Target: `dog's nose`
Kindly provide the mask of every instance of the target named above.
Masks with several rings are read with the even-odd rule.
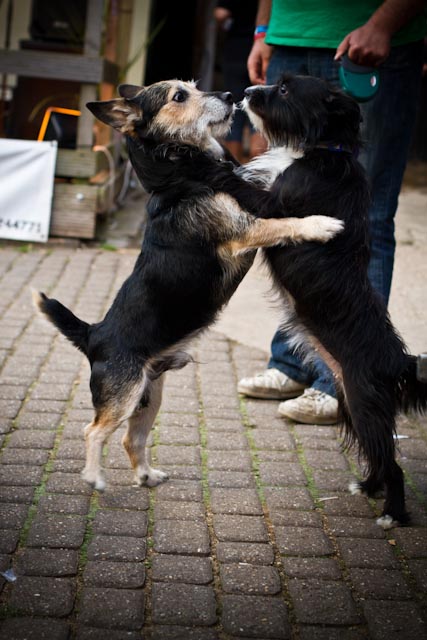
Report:
[[[233,102],[233,96],[231,92],[225,92],[221,94],[221,97],[223,101],[229,104],[232,104]]]

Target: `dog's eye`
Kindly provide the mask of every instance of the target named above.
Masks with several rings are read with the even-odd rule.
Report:
[[[286,84],[284,83],[282,83],[279,88],[279,93],[284,96],[285,95],[288,93],[288,89]]]
[[[187,93],[181,90],[178,90],[174,95],[172,99],[174,101],[179,102],[183,102],[185,101],[187,97]]]

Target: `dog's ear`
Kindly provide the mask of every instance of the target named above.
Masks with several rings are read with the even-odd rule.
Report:
[[[105,101],[90,102],[86,104],[87,108],[92,112],[95,117],[104,123],[114,128],[124,134],[131,135],[135,132],[135,124],[142,121],[143,113],[140,106],[123,98]]]
[[[330,90],[326,98],[329,114],[340,117],[345,116],[354,123],[360,124],[361,118],[361,112],[358,103],[351,97],[339,90]]]
[[[139,86],[128,84],[122,84],[118,86],[118,92],[121,97],[127,99],[131,99],[136,97],[144,88]]]
[[[350,144],[356,144],[358,141],[360,125],[362,120],[361,111],[358,103],[351,97],[339,90],[331,90],[326,98],[326,102],[328,113],[328,124],[329,134],[340,141]]]

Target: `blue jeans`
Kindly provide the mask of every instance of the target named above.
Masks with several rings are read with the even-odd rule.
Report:
[[[395,250],[394,221],[416,111],[421,73],[423,42],[417,42],[393,48],[388,59],[380,68],[380,86],[377,94],[371,101],[361,105],[363,117],[362,130],[365,147],[359,158],[367,173],[371,188],[372,201],[369,213],[370,223],[371,253],[368,274],[372,284],[388,304],[391,285]],[[335,49],[284,47],[275,47],[267,72],[267,84],[274,84],[283,72],[321,77],[338,86],[338,64],[333,60]],[[295,380],[336,397],[336,392],[332,372],[319,357],[312,365],[305,365],[299,356],[289,345],[286,335],[279,329],[274,336],[271,346],[271,358],[267,367],[278,369]]]

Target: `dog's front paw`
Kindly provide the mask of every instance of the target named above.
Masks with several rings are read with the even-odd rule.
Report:
[[[136,480],[139,486],[143,486],[154,487],[160,484],[168,479],[168,474],[158,469],[155,469],[151,467],[145,467],[144,469],[138,470],[136,476]]]
[[[343,221],[335,218],[320,215],[318,216],[311,216],[305,219],[306,222],[310,221],[309,233],[312,234],[310,240],[326,243],[338,234],[343,231],[345,225]]]

